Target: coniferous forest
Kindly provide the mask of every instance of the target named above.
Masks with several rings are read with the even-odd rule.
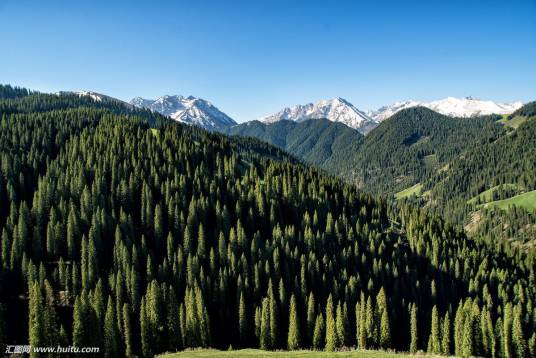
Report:
[[[433,353],[449,356],[536,357],[536,260],[535,251],[466,234],[437,215],[403,204],[394,205],[304,164],[279,149],[252,139],[231,138],[167,120],[162,116],[107,100],[99,101],[73,95],[47,95],[1,85],[0,114],[0,344],[99,346],[99,357],[151,357],[159,353],[193,347],[287,349],[307,348],[332,351],[347,347]],[[490,123],[488,130],[492,136],[496,128]]]

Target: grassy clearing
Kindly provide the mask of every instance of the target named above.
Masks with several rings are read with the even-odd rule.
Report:
[[[536,190],[534,190],[529,192],[512,197],[507,199],[495,201],[482,205],[485,207],[496,207],[501,209],[508,210],[512,206],[516,206],[526,208],[527,210],[531,210],[536,212]]]
[[[422,188],[422,184],[418,183],[413,186],[405,189],[395,194],[395,198],[398,200],[408,197],[412,195],[416,195],[418,196],[421,192]]]
[[[432,154],[424,157],[423,156],[423,161],[426,166],[431,166],[433,167],[437,165],[438,163],[436,154]]]
[[[518,186],[515,184],[502,184],[504,185],[499,185],[491,188],[483,192],[472,198],[467,201],[467,204],[471,204],[474,203],[480,198],[482,202],[486,203],[492,201],[493,195],[493,193],[501,188],[515,188]]]
[[[294,351],[266,351],[254,349],[246,349],[240,350],[224,351],[209,349],[191,350],[158,356],[164,358],[230,358],[232,357],[243,358],[311,358],[315,357],[324,358],[394,358],[415,357],[410,355],[397,353],[378,351],[356,350],[345,352],[329,352],[304,350]]]
[[[516,129],[523,123],[527,120],[527,117],[523,116],[517,116],[511,119],[508,119],[508,115],[503,115],[502,119],[501,119],[497,122],[501,123],[506,126]]]

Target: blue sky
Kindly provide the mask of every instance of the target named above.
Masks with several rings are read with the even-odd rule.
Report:
[[[405,99],[432,100],[450,96],[470,96],[501,101],[536,100],[536,0],[522,1],[261,1],[63,1],[0,0],[0,82],[23,86],[43,91],[90,89],[126,100],[139,96],[152,99],[164,94],[194,95],[207,99],[238,121],[250,120],[276,111],[286,106],[340,96],[365,110]]]

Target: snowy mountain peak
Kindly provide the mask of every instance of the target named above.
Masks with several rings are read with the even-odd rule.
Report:
[[[237,124],[235,121],[209,102],[203,99],[192,96],[185,97],[180,95],[165,95],[154,100],[146,99],[139,97],[133,98],[129,103],[135,106],[148,109],[160,113],[173,119],[184,123],[197,125],[209,130],[220,130],[229,126]]]
[[[76,95],[80,97],[89,97],[95,101],[97,102],[101,102],[104,100],[126,103],[116,98],[92,91],[81,90],[79,91],[62,91],[55,93],[58,95]]]
[[[310,103],[303,105],[298,105],[291,107],[287,107],[274,114],[260,118],[259,120],[266,123],[272,123],[281,120],[291,120],[299,122],[311,119],[325,118],[335,122],[340,122],[365,134],[378,124],[363,112],[359,110],[348,101],[340,97],[337,97],[329,100],[322,100],[314,104]]]
[[[397,102],[391,105],[384,106],[374,111],[367,112],[368,116],[379,122],[383,121],[399,111],[408,108],[418,106],[423,106],[445,115],[455,117],[473,117],[481,115],[500,114],[508,114],[513,112],[522,106],[522,102],[503,103],[495,102],[488,100],[483,100],[470,96],[464,98],[448,97],[443,99],[430,102],[409,101]]]

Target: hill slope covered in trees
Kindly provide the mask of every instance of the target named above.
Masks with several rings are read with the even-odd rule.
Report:
[[[228,128],[226,132],[232,135],[247,137],[254,137],[279,147],[283,149],[307,163],[323,169],[335,175],[343,175],[343,165],[353,150],[359,146],[364,137],[361,133],[341,123],[333,122],[326,119],[312,119],[301,122],[283,120],[268,124],[257,121],[248,122]]]
[[[407,350],[460,355],[515,356],[534,355],[536,349],[535,260],[533,253],[471,239],[439,218],[405,206],[396,209],[342,181],[301,165],[275,148],[250,140],[232,139],[175,123],[153,121],[90,104],[58,109],[51,99],[51,110],[2,113],[0,123],[0,303],[0,344],[28,342],[34,346],[99,346],[104,356],[143,356],[190,347],[259,347],[265,349],[312,347],[330,351],[345,346]],[[40,108],[24,96],[15,107]]]
[[[534,189],[535,130],[532,120],[534,103],[529,103],[508,117],[490,116],[475,118],[451,118],[422,107],[411,108],[401,111],[382,123],[364,138],[345,134],[343,127],[332,128],[328,131],[317,123],[299,123],[305,128],[298,128],[296,124],[283,122],[273,124],[247,123],[233,128],[235,134],[253,136],[283,148],[309,163],[321,167],[331,174],[341,177],[366,191],[392,199],[400,199],[439,213],[451,222],[462,227],[468,225],[469,233],[533,243],[536,230],[534,214],[520,207],[508,211],[495,209],[480,200],[475,200],[480,194],[488,190],[492,191],[494,200],[505,199]]]

